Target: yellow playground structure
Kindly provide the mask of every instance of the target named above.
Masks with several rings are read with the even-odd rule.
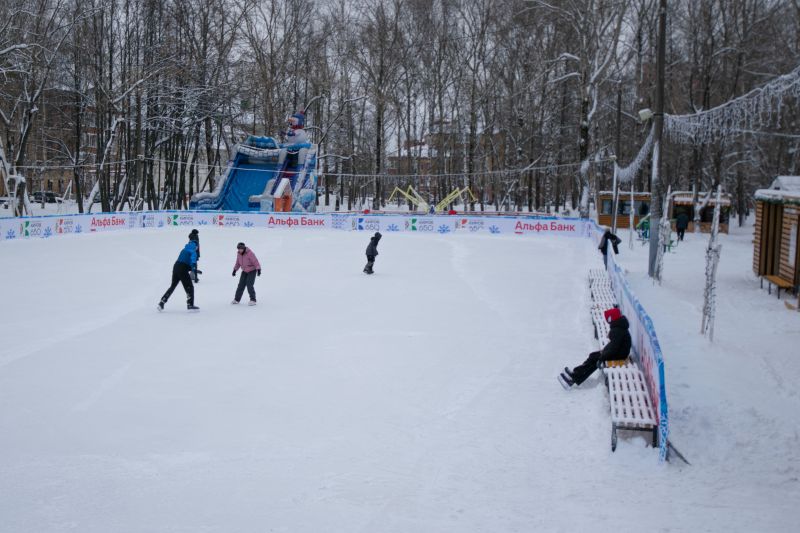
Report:
[[[462,204],[466,204],[464,197],[464,193],[468,193],[468,195],[472,200],[474,202],[479,201],[467,186],[461,189],[455,189],[439,202],[435,207],[435,212],[441,212],[457,198],[460,199]]]
[[[427,212],[430,208],[430,204],[410,185],[404,190],[398,187],[394,189],[387,202],[391,202],[395,194],[399,194],[415,206],[418,211]],[[460,199],[464,203],[464,195],[467,194],[472,201],[479,201],[467,186],[460,189],[455,189],[434,206],[434,211],[438,213],[441,212],[456,199]]]

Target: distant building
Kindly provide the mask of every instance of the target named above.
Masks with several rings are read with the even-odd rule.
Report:
[[[790,284],[796,292],[800,282],[800,255],[798,245],[800,238],[800,176],[778,176],[768,189],[757,190],[755,194],[756,212],[756,219],[754,235],[753,271],[760,276],[774,276]]]
[[[675,220],[679,214],[686,213],[689,218],[689,224],[686,231],[690,233],[694,231],[694,222],[695,206],[692,191],[677,191],[672,193],[669,206],[670,216],[674,230]],[[699,231],[703,233],[710,233],[713,221],[714,211],[716,204],[716,195],[712,193],[710,198],[706,204],[700,211],[700,226]],[[729,224],[731,205],[731,195],[727,193],[722,193],[720,203],[720,211],[719,232],[724,233],[729,233]]]
[[[618,204],[616,222],[616,228],[628,228],[630,225],[630,216],[631,210],[633,207],[634,220],[634,227],[636,227],[642,219],[650,213],[651,193],[647,192],[634,192],[633,206],[631,204],[631,196],[630,192],[620,191],[618,198]],[[602,191],[597,194],[596,206],[597,204],[598,225],[612,227],[613,223],[613,191]]]

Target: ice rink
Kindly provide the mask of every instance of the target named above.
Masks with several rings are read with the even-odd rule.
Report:
[[[0,532],[347,532],[716,531],[776,530],[791,520],[798,481],[769,489],[711,469],[661,465],[643,437],[625,438],[612,455],[607,398],[598,375],[578,390],[565,392],[554,379],[564,366],[578,364],[596,345],[589,315],[588,269],[603,265],[589,240],[573,238],[384,233],[373,277],[362,273],[369,233],[200,228],[202,278],[196,289],[197,314],[186,312],[183,290],[179,285],[162,314],[155,310],[190,228],[80,235],[0,244],[0,275],[3,281],[0,329]],[[264,273],[257,281],[258,306],[230,305],[237,280],[231,276],[238,241],[244,241],[258,256]],[[668,391],[671,371],[668,346],[665,350]]]

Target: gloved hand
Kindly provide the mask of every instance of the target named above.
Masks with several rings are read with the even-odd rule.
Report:
[[[232,273],[232,277],[233,275],[235,278],[236,273],[235,269]]]
[[[203,273],[202,270],[196,269],[195,270],[196,274],[201,274]]]
[[[257,276],[260,276],[261,274],[261,269],[258,269],[257,272]]]

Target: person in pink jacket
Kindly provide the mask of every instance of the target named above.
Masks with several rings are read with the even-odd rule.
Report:
[[[250,298],[249,305],[256,305],[256,293],[254,289],[255,277],[261,275],[261,267],[259,262],[253,251],[247,248],[243,242],[239,242],[237,246],[237,256],[235,265],[232,274],[235,277],[240,267],[242,271],[232,304],[239,304],[245,288],[246,287]]]

